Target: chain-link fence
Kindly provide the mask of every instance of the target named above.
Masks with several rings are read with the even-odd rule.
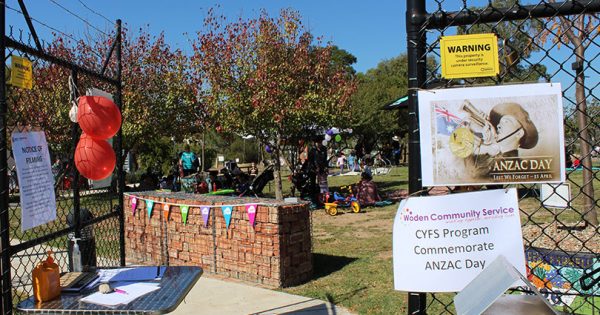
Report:
[[[558,210],[544,205],[538,185],[518,185],[522,228],[528,268],[528,277],[558,310],[578,314],[600,314],[600,243],[597,212],[598,194],[593,190],[600,186],[598,170],[600,165],[600,147],[597,139],[600,126],[597,113],[600,108],[598,89],[600,82],[600,27],[600,0],[557,2],[551,0],[543,1],[493,0],[486,1],[426,0],[408,0],[407,18],[411,125],[412,135],[410,152],[419,152],[417,93],[418,89],[447,88],[454,86],[482,86],[539,82],[560,82],[563,89],[566,171],[566,177],[572,191],[567,208]],[[440,41],[443,36],[478,33],[494,33],[498,36],[500,71],[496,77],[447,80],[441,77],[440,53]],[[451,314],[456,311],[451,302],[455,294],[418,294],[409,293],[410,314]],[[411,192],[421,191],[420,176],[420,155],[411,153],[410,168]]]
[[[59,36],[48,43],[39,40],[31,24],[29,31],[17,30],[11,26],[5,27],[5,5],[2,1],[1,15],[3,40],[0,44],[0,50],[4,51],[4,76],[9,79],[13,57],[23,57],[32,62],[33,76],[33,85],[31,89],[20,88],[3,81],[0,87],[0,153],[0,198],[1,272],[2,314],[11,314],[16,303],[33,295],[31,273],[34,267],[47,256],[47,251],[53,251],[61,271],[72,270],[70,255],[71,244],[69,237],[79,237],[83,267],[104,267],[124,265],[124,243],[122,205],[124,184],[121,153],[121,132],[114,137],[112,144],[117,156],[117,170],[109,180],[102,184],[88,180],[79,175],[74,163],[74,152],[81,133],[78,124],[69,121],[69,109],[78,96],[85,95],[87,89],[93,87],[112,94],[116,104],[120,106],[121,91],[120,68],[120,20],[117,24],[112,47],[106,47],[104,64],[82,66],[79,57],[69,54],[68,45]],[[48,144],[55,182],[56,210],[56,219],[33,228],[23,230],[21,220],[22,213],[18,179],[9,136],[16,130],[43,130]],[[26,11],[23,7],[19,12],[25,16]]]

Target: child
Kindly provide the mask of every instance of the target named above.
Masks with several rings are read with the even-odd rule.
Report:
[[[340,174],[342,174],[344,169],[345,161],[345,156],[343,152],[341,152],[338,157],[337,161],[337,165],[340,169]]]
[[[356,163],[356,157],[354,151],[351,151],[349,156],[348,157],[348,166],[350,171],[353,172],[357,170]]]

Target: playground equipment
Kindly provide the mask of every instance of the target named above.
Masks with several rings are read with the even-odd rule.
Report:
[[[334,192],[333,197],[333,202],[329,202],[330,195],[328,193],[325,198],[325,209],[328,214],[332,216],[337,215],[338,211],[338,207],[347,208],[351,208],[354,213],[360,213],[360,206],[357,199],[354,195],[351,186],[343,186],[339,188],[342,191],[347,190],[349,194],[345,196],[337,192]]]

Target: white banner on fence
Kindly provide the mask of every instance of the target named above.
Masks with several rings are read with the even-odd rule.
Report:
[[[522,274],[526,274],[524,253],[519,215],[518,199],[516,189],[512,188],[507,190],[491,190],[442,196],[409,198],[400,204],[395,218],[393,232],[393,251],[394,281],[396,290],[416,292],[459,292],[499,255],[504,255]]]
[[[30,132],[14,132],[12,135],[12,148],[16,166],[19,186],[21,207],[21,230],[24,231],[56,219],[56,203],[54,189],[54,179],[52,171],[47,142],[43,131],[34,131]]]

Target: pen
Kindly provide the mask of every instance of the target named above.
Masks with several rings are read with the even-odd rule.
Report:
[[[117,293],[124,294],[128,295],[129,294],[125,291],[120,289],[116,289],[115,287],[114,292]]]

